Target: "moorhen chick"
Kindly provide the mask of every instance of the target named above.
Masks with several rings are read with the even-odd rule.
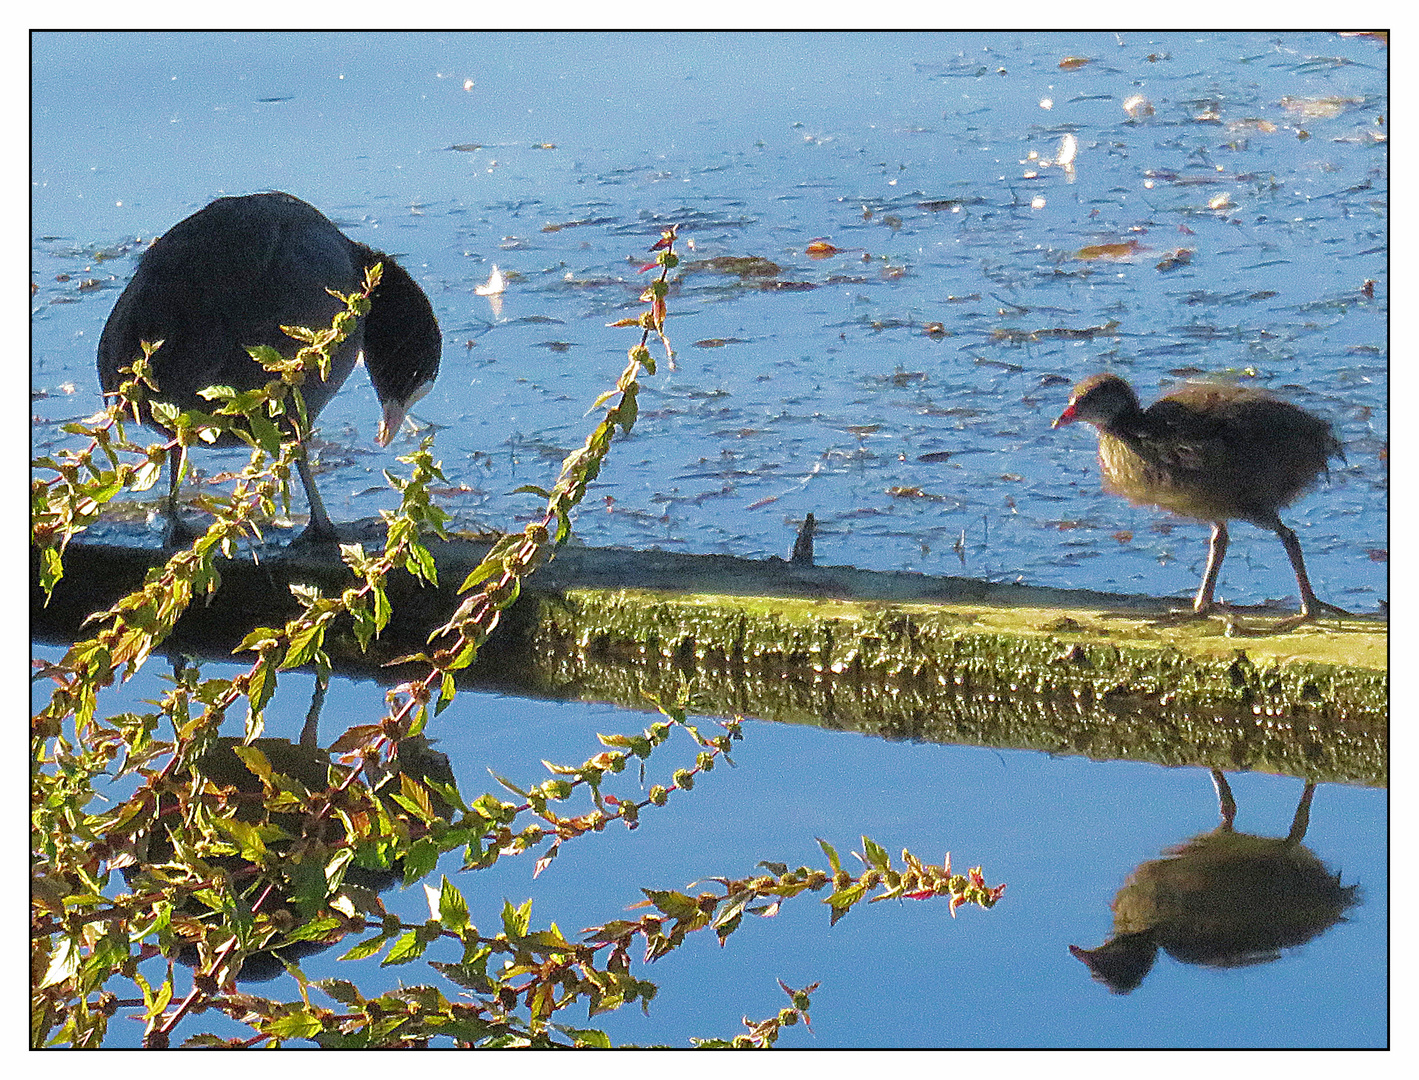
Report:
[[[1144,410],[1131,386],[1118,376],[1101,372],[1075,385],[1069,404],[1052,427],[1084,420],[1097,428],[1099,459],[1107,490],[1138,504],[1149,504],[1213,525],[1208,563],[1192,608],[1197,615],[1210,612],[1219,571],[1228,545],[1227,521],[1238,518],[1272,531],[1281,539],[1296,575],[1300,593],[1300,616],[1289,623],[1313,620],[1318,607],[1341,611],[1316,599],[1306,572],[1296,532],[1284,525],[1277,514],[1328,472],[1328,459],[1344,454],[1329,422],[1258,389],[1214,383],[1189,383],[1161,398]]]
[[[246,346],[269,345],[289,357],[297,345],[280,326],[325,327],[344,305],[326,290],[350,293],[360,289],[367,265],[383,263],[382,281],[372,295],[369,313],[333,354],[328,379],[309,372],[301,389],[311,421],[342,386],[361,353],[383,410],[376,441],[387,446],[410,408],[431,386],[439,369],[442,338],[431,304],[418,284],[390,257],[348,238],[316,208],[289,194],[274,192],[219,199],[172,227],[147,250],[108,319],[99,342],[97,368],[104,392],[115,392],[123,380],[118,370],[141,355],[140,341],[163,342],[151,360],[158,391],[150,396],[185,409],[212,410],[216,405],[198,396],[199,389],[226,384],[240,391],[264,386],[273,376],[247,354]],[[336,535],[316,488],[304,455],[297,462],[312,514],[306,536],[329,539]],[[176,503],[179,449],[170,454],[170,486],[167,509],[174,531],[182,533]],[[240,439],[228,432],[215,445],[240,445]],[[141,419],[153,424],[146,407]]]

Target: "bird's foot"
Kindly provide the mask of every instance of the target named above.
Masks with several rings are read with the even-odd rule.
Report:
[[[162,536],[163,551],[171,552],[184,548],[190,547],[196,539],[205,533],[206,529],[198,529],[188,525],[180,516],[174,514],[167,517]]]
[[[1336,617],[1347,618],[1355,618],[1359,616],[1329,603],[1317,599],[1313,601],[1315,607],[1319,609],[1323,613],[1328,613]]]
[[[291,540],[291,545],[321,544],[338,543],[341,538],[337,528],[330,522],[318,522],[313,518],[305,529]]]
[[[1170,610],[1167,614],[1148,621],[1149,626],[1175,626],[1206,619],[1225,617],[1218,613],[1214,607],[1200,611],[1191,608]]]
[[[1273,632],[1278,633],[1287,632],[1305,624],[1317,622],[1324,614],[1339,618],[1357,618],[1355,614],[1323,601],[1314,598],[1309,610],[1304,610],[1299,614],[1280,620],[1274,625]]]

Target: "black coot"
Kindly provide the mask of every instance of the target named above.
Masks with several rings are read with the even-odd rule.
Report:
[[[1284,545],[1297,579],[1301,602],[1298,622],[1314,618],[1318,607],[1341,611],[1315,598],[1295,532],[1282,523],[1277,510],[1290,504],[1327,472],[1328,459],[1344,455],[1329,422],[1258,389],[1213,383],[1189,383],[1164,396],[1144,410],[1129,383],[1115,375],[1102,372],[1079,383],[1054,427],[1083,420],[1098,430],[1099,459],[1106,489],[1139,504],[1151,504],[1213,525],[1208,564],[1193,607],[1199,615],[1212,609],[1215,585],[1228,544],[1227,520],[1242,519],[1274,532]]]
[[[361,287],[366,266],[383,263],[382,282],[372,296],[370,312],[334,354],[328,379],[309,373],[301,390],[312,421],[344,382],[361,352],[383,410],[377,441],[384,446],[393,438],[408,410],[431,386],[440,367],[441,335],[432,307],[419,285],[391,258],[347,237],[317,209],[288,194],[277,192],[219,199],[171,228],[148,249],[107,321],[98,347],[98,372],[104,392],[116,391],[123,378],[118,371],[141,354],[140,341],[163,342],[152,358],[158,400],[210,412],[216,405],[197,394],[210,385],[229,385],[241,391],[262,386],[272,377],[245,351],[247,346],[268,345],[289,357],[298,345],[279,328],[284,325],[324,328],[343,305],[325,290],[353,293]],[[322,504],[305,459],[298,463],[312,513],[307,535],[329,539],[336,534]],[[175,529],[180,527],[176,512],[176,454],[174,450],[168,510]],[[233,445],[239,441],[228,434],[218,445]]]

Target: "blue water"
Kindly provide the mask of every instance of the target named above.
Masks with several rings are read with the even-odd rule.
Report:
[[[533,879],[534,854],[504,860],[488,872],[460,873],[457,851],[439,868],[465,893],[473,921],[491,934],[504,904],[532,898],[534,927],[557,923],[565,934],[627,916],[642,887],[690,889],[705,878],[752,876],[760,859],[824,867],[817,836],[833,844],[851,868],[864,832],[897,857],[903,847],[937,864],[949,850],[957,871],[981,864],[989,884],[1007,883],[1006,895],[992,911],[963,907],[953,921],[944,902],[892,902],[860,906],[831,929],[821,894],[803,894],[770,919],[748,919],[722,949],[705,933],[639,973],[660,987],[647,1017],[633,1007],[593,1019],[617,1043],[686,1045],[690,1037],[728,1037],[740,1032],[740,1017],[766,1018],[785,1005],[777,978],[796,988],[819,980],[809,1030],[785,1030],[784,1046],[934,1046],[1091,1047],[1376,1046],[1387,1042],[1387,792],[1340,785],[1318,787],[1305,843],[1310,850],[1362,896],[1345,921],[1273,963],[1228,971],[1185,965],[1162,953],[1142,985],[1126,997],[1110,995],[1067,950],[1101,944],[1110,930],[1110,901],[1133,868],[1217,824],[1216,799],[1206,770],[1052,757],[1030,752],[906,743],[750,720],[732,758],[659,809],[647,808],[634,834],[618,826],[565,843],[546,871]],[[605,707],[463,693],[433,726],[465,796],[505,793],[490,771],[525,787],[549,776],[540,760],[576,765],[601,749],[596,733],[639,733],[654,717]],[[1239,832],[1284,836],[1304,787],[1297,778],[1232,773]],[[438,978],[419,964],[380,969],[376,961],[339,964],[338,950],[301,962],[309,978],[352,978],[366,991]],[[325,705],[322,735],[327,743],[346,722],[379,715],[384,691],[373,683],[335,682]],[[267,712],[267,734],[294,740],[305,720],[312,680],[288,674]],[[682,734],[658,751],[647,770],[646,787],[692,763],[696,747]],[[136,708],[162,692],[153,666],[111,698],[114,708]],[[385,905],[412,923],[429,917],[423,887],[384,893]],[[209,1012],[183,1030],[235,1035],[242,1029]],[[606,794],[644,798],[632,769],[605,783]],[[252,991],[295,996],[295,983],[285,976]],[[114,1022],[114,1037],[126,1045],[139,1041],[139,1025]],[[570,1010],[561,1023],[585,1024],[585,1011]]]
[[[687,259],[750,254],[772,259],[812,291],[761,292],[714,273],[690,274],[671,303],[678,367],[648,380],[634,437],[620,445],[576,525],[584,542],[761,556],[787,553],[796,523],[811,509],[820,523],[819,562],[1184,596],[1197,586],[1207,530],[1101,494],[1087,429],[1049,430],[1076,378],[1105,366],[1125,373],[1147,399],[1185,373],[1243,371],[1338,423],[1349,461],[1291,512],[1321,597],[1366,611],[1387,597],[1387,232],[1386,53],[1379,44],[1324,35],[1040,35],[737,36],[237,35],[38,35],[34,40],[34,373],[41,421],[87,414],[99,403],[92,363],[98,332],[145,242],[216,196],[280,187],[319,205],[356,238],[402,256],[429,293],[445,330],[444,372],[416,415],[439,428],[438,450],[457,489],[448,502],[461,521],[503,528],[533,507],[516,486],[549,481],[563,452],[585,437],[584,411],[622,369],[630,332],[604,325],[635,310],[647,249],[664,223],[681,222]],[[370,515],[389,502],[379,470],[392,460],[371,444],[377,415],[367,382],[359,375],[325,416],[322,488],[336,518]],[[1242,603],[1294,597],[1295,582],[1276,538],[1243,525],[1224,569],[1220,597]],[[1117,332],[1090,340],[995,341],[992,331],[1098,327],[1113,319]],[[1074,259],[1081,247],[1134,240],[1147,250],[1128,263]],[[517,276],[498,310],[473,292],[496,265]],[[1030,157],[1053,159],[1066,133],[1078,142],[1074,180]],[[1134,92],[1151,98],[1156,114],[1135,124],[1120,106]],[[1178,246],[1194,251],[1191,264],[1163,273],[1154,264]],[[1288,100],[1329,103],[1337,115],[1303,119]],[[803,248],[823,236],[844,254],[814,261]],[[1084,69],[1060,71],[1062,56],[1095,57]],[[964,199],[953,212],[921,204]]]
[[[435,428],[458,522],[510,529],[534,509],[517,485],[550,483],[562,453],[584,438],[589,404],[616,379],[633,338],[604,324],[635,311],[648,249],[665,223],[681,222],[685,261],[755,254],[812,290],[760,291],[713,272],[687,273],[670,302],[677,367],[647,379],[634,435],[618,444],[574,525],[583,542],[760,556],[787,553],[798,520],[815,512],[820,562],[1178,596],[1192,593],[1205,560],[1206,529],[1102,494],[1087,432],[1049,429],[1076,378],[1105,367],[1125,374],[1147,399],[1192,373],[1241,372],[1336,421],[1348,454],[1323,487],[1284,514],[1299,533],[1318,594],[1367,611],[1388,597],[1387,50],[1329,34],[416,35],[42,34],[33,37],[32,365],[35,448],[60,440],[54,425],[99,407],[93,356],[104,320],[148,240],[217,196],[280,188],[318,205],[354,238],[398,255],[430,295],[444,330],[443,374],[415,416]],[[925,904],[875,905],[832,927],[814,899],[656,965],[652,1015],[602,1018],[618,1040],[681,1043],[690,1035],[724,1035],[781,1007],[776,977],[797,985],[821,978],[813,1030],[787,1033],[787,1045],[1374,1045],[1386,1041],[1386,793],[1327,785],[1318,792],[1307,843],[1367,897],[1344,924],[1273,965],[1220,973],[1162,959],[1131,997],[1110,997],[1066,950],[1104,940],[1112,895],[1135,865],[1216,823],[1207,773],[903,743],[751,722],[737,770],[720,770],[632,835],[607,833],[573,845],[534,883],[530,862],[459,880],[484,923],[507,895],[569,930],[615,917],[641,886],[682,887],[698,876],[749,873],[759,858],[814,862],[818,835],[846,851],[864,831],[889,848],[984,867],[1010,890],[992,913]],[[646,719],[599,708],[463,695],[434,731],[472,792],[489,786],[484,767],[533,781],[541,759],[580,761],[595,750],[594,731],[638,730]],[[359,372],[322,416],[321,489],[337,521],[393,505],[380,474],[413,436],[378,451],[374,395]],[[1237,527],[1218,595],[1236,602],[1294,601],[1295,579],[1274,536]],[[1293,778],[1237,777],[1241,830],[1283,835],[1303,785]],[[334,687],[327,715],[369,715],[381,697],[371,686]],[[995,332],[1102,326],[1119,326],[1091,339],[999,340]],[[1144,249],[1127,262],[1079,260],[1081,247],[1135,241]],[[512,276],[499,308],[473,293],[496,265]],[[1050,165],[1068,134],[1077,144],[1073,175]],[[1133,122],[1121,103],[1141,92],[1156,112]],[[804,247],[822,237],[842,251],[818,261]],[[1155,268],[1176,247],[1193,251],[1187,266]],[[305,711],[292,678],[292,736]],[[208,476],[235,459],[209,454]]]

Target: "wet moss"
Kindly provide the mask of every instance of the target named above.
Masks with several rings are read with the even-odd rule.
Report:
[[[1383,656],[1383,632],[1347,633],[1338,645],[1329,631],[1233,640],[1195,628],[1155,628],[1139,620],[1113,620],[1098,612],[1015,609],[667,594],[630,590],[573,590],[537,598],[530,650],[547,693],[575,683],[580,694],[635,704],[646,693],[673,695],[682,676],[694,679],[700,710],[855,730],[889,737],[1039,749],[1049,752],[1288,773],[1318,780],[1385,784],[1388,677],[1384,669],[1338,663],[1340,655]]]

